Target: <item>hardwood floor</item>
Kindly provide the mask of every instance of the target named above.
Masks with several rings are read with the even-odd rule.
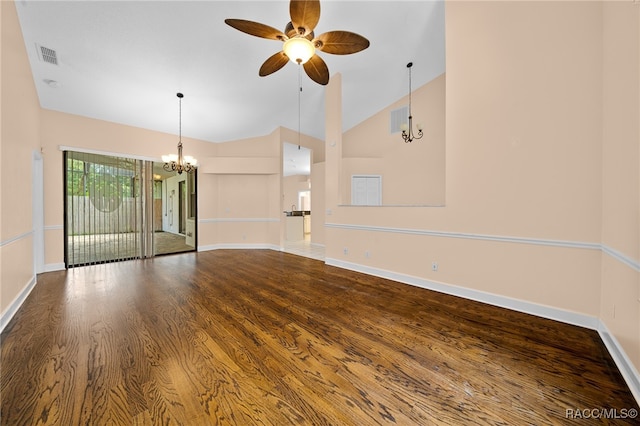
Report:
[[[6,425],[283,425],[472,424],[477,425],[638,424],[638,419],[596,420],[567,418],[567,410],[605,409],[628,410],[639,408],[596,332],[324,265],[321,261],[269,250],[220,250],[93,266],[39,275],[36,287],[1,336],[1,424]]]

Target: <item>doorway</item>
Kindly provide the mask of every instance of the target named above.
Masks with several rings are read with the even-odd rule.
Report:
[[[162,215],[159,229],[156,229],[155,236],[154,255],[160,255],[195,251],[197,246],[197,229],[196,225],[197,207],[197,173],[178,174],[165,172],[162,167],[164,163],[154,163],[154,177],[159,183],[163,197],[161,205]]]

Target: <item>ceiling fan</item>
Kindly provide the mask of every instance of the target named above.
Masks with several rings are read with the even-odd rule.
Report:
[[[264,24],[241,19],[226,19],[225,23],[238,30],[257,37],[282,41],[284,49],[270,57],[263,63],[259,71],[259,75],[264,77],[278,71],[290,60],[303,66],[304,70],[312,80],[322,85],[326,85],[329,80],[329,73],[328,68],[324,60],[315,53],[316,49],[328,53],[342,55],[355,53],[366,49],[370,43],[366,38],[356,33],[345,31],[330,31],[315,37],[314,30],[320,18],[320,0],[290,0],[290,14],[291,20],[286,26],[283,32]]]

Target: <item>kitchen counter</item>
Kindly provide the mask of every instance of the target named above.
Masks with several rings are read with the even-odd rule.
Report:
[[[285,211],[285,235],[284,237],[286,241],[300,241],[304,239],[305,229],[305,218],[308,225],[311,211]]]

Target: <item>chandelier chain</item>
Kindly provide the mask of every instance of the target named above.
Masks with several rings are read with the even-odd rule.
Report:
[[[420,139],[423,137],[423,133],[422,129],[420,125],[417,126],[418,133],[416,134],[413,133],[412,112],[412,100],[411,69],[414,63],[410,62],[407,65],[409,76],[409,93],[408,100],[409,98],[408,117],[408,122],[407,129],[402,130],[402,137],[405,143],[409,143],[416,139]]]
[[[298,117],[298,149],[300,149],[301,145],[301,103],[302,85],[301,66],[302,65],[298,64]]]
[[[197,160],[189,156],[183,156],[181,136],[182,130],[182,99],[184,95],[181,93],[177,93],[177,97],[179,98],[179,139],[177,147],[178,149],[178,156],[173,155],[163,156],[163,160],[165,163],[163,167],[165,171],[172,172],[176,171],[179,175],[183,172],[191,173],[195,171]]]
[[[409,67],[409,118],[411,121],[412,117],[412,111],[411,107],[412,101],[412,92],[411,88],[412,88],[411,80],[412,78],[411,67]]]

